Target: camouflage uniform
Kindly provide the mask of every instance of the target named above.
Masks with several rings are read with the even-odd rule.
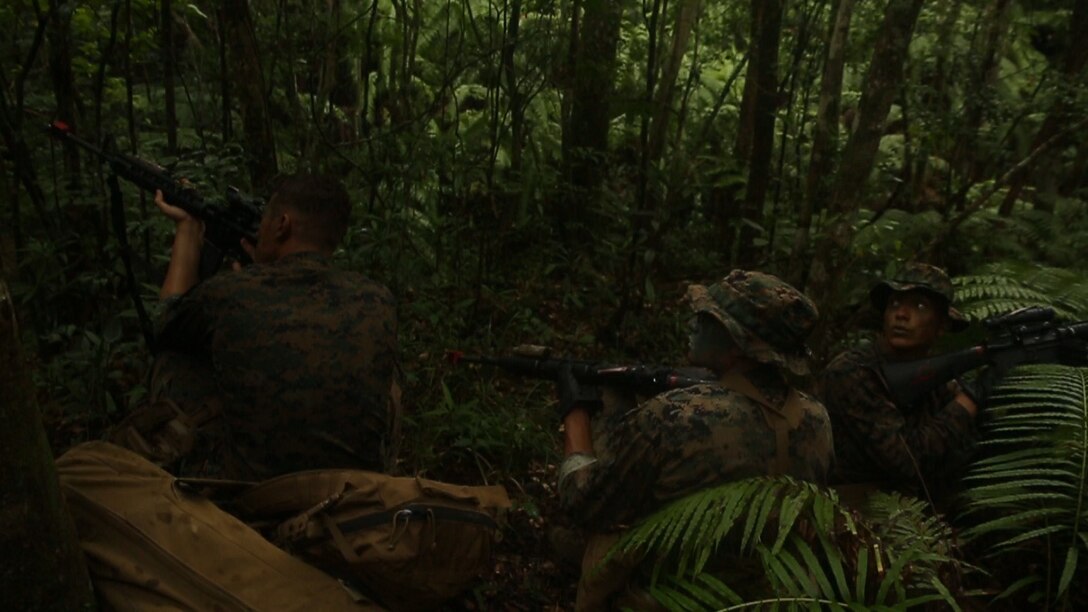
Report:
[[[882,353],[876,342],[867,341],[836,356],[821,375],[822,397],[830,415],[835,436],[836,461],[831,480],[835,484],[870,483],[882,489],[938,498],[947,493],[970,456],[977,438],[974,419],[967,410],[953,399],[958,390],[955,382],[934,392],[911,406],[896,406],[881,374],[880,364],[891,357]],[[908,264],[897,279],[880,282],[870,293],[873,306],[882,313],[891,291],[923,290],[942,298],[949,306],[949,320],[952,330],[958,331],[968,326],[965,318],[951,306],[953,288],[946,274],[938,268],[922,264]]]
[[[186,354],[206,363],[222,396],[224,469],[218,476],[256,480],[298,470],[341,467],[383,470],[397,432],[396,349],[397,328],[394,299],[386,288],[355,273],[334,270],[318,253],[298,253],[267,264],[253,264],[238,272],[213,277],[167,303],[159,324],[159,349]],[[161,367],[155,373],[158,379],[180,373]]]
[[[598,531],[615,530],[659,508],[667,501],[732,480],[783,472],[800,479],[824,483],[832,460],[832,435],[827,413],[816,399],[789,388],[778,369],[779,365],[800,374],[807,373],[805,339],[817,317],[815,306],[804,296],[775,277],[759,273],[735,270],[721,282],[708,287],[690,286],[688,296],[694,311],[710,314],[724,325],[740,349],[761,365],[743,374],[726,373],[720,384],[704,384],[667,392],[648,400],[636,409],[611,416],[595,445],[595,456],[572,454],[561,465],[559,487],[561,505],[579,524]],[[593,572],[613,538],[597,534],[587,549],[579,591],[578,609],[601,608],[638,562]],[[785,461],[779,457],[778,439],[788,440],[782,451]]]
[[[570,472],[560,483],[560,497],[563,508],[584,525],[598,530],[624,524],[651,513],[668,501],[726,482],[774,473],[776,456],[776,435],[760,402],[719,384],[704,384],[665,392],[646,401],[637,409],[617,416],[608,425],[607,447],[596,449],[596,462]],[[824,483],[831,463],[831,430],[824,407],[812,397],[800,393],[801,409],[800,423],[789,432],[789,476],[809,481]],[[774,369],[765,367],[749,373],[748,379],[775,405],[783,404],[789,389]]]

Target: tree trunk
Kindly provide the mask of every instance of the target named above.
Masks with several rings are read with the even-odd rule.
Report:
[[[264,96],[265,88],[258,47],[253,27],[247,0],[223,0],[224,29],[230,43],[229,50],[234,68],[234,81],[237,85],[237,96],[242,117],[243,136],[247,146],[247,163],[254,188],[263,188],[277,173],[276,150],[274,136]]]
[[[592,206],[605,175],[610,115],[610,108],[623,4],[609,0],[585,0],[578,51],[576,56],[571,106],[569,171],[575,195],[557,220],[567,242],[571,246],[580,242],[581,228],[572,233],[568,232],[567,222],[572,221],[577,226],[586,219],[587,210]]]
[[[807,266],[802,264],[807,258],[811,225],[813,216],[826,208],[831,188],[831,177],[838,146],[840,115],[839,107],[841,96],[846,47],[855,0],[838,0],[832,10],[832,15],[825,56],[817,115],[813,130],[813,142],[806,182],[806,194],[799,212],[798,227],[790,257],[790,281],[796,286],[803,289],[807,275]]]
[[[70,26],[71,22],[71,10],[62,10],[57,0],[50,0],[50,15],[48,32],[49,48],[49,72],[51,77],[57,111],[57,118],[74,128],[78,125],[77,110],[77,95],[72,67],[71,38]],[[64,162],[70,189],[78,189],[80,182],[80,161],[79,152],[75,145],[66,142],[63,146],[64,152]]]
[[[753,139],[755,115],[755,101],[757,93],[757,84],[760,72],[758,49],[758,42],[760,37],[762,17],[765,11],[763,3],[756,0],[751,0],[750,13],[749,61],[740,106],[736,139],[734,145],[734,157],[738,164],[743,166],[749,158]]]
[[[845,260],[853,234],[849,216],[864,200],[864,189],[873,165],[889,110],[903,77],[903,69],[913,31],[923,0],[889,0],[864,85],[855,129],[846,145],[828,209],[836,214],[815,251],[805,292],[827,312],[839,308],[833,299],[838,290],[838,281],[843,277],[849,262]],[[812,345],[820,351],[828,339],[830,320],[824,320],[813,333]]]
[[[35,396],[20,349],[13,302],[5,281],[0,278],[0,388],[4,389],[5,398],[0,404],[0,459],[0,523],[5,527],[0,534],[0,549],[9,561],[0,574],[0,601],[4,610],[89,610],[95,607],[94,599],[81,548],[60,492],[52,453],[47,442]]]
[[[511,170],[515,176],[519,176],[522,165],[522,154],[524,133],[524,104],[518,82],[515,61],[515,52],[517,48],[519,27],[522,0],[512,0],[507,21],[502,54],[503,73],[505,78],[508,102],[511,115],[511,140],[510,144],[511,164]]]
[[[654,100],[654,116],[651,124],[652,128],[649,137],[649,157],[652,162],[658,161],[662,156],[675,93],[677,79],[681,66],[701,4],[701,0],[683,0],[677,11],[673,32],[672,44],[668,61],[662,73],[657,93]]]
[[[978,158],[979,131],[983,121],[985,109],[993,95],[992,87],[997,74],[996,67],[1001,41],[1009,26],[1009,17],[1012,4],[1011,0],[995,0],[986,19],[988,25],[984,49],[980,55],[977,67],[972,73],[968,90],[973,94],[966,97],[964,103],[964,124],[950,157],[960,177],[961,184],[953,202],[954,207],[961,208],[970,187],[979,180],[983,174],[986,162]]]
[[[742,223],[740,228],[737,258],[737,264],[744,268],[756,263],[762,250],[753,245],[757,230],[751,224],[763,222],[763,207],[769,183],[774,140],[775,122],[778,104],[778,58],[784,0],[753,0],[752,13],[760,12],[758,38],[755,42],[752,66],[756,66],[753,97],[754,107],[751,126],[751,154],[748,160],[748,177],[744,200],[741,211],[741,218],[753,223]]]
[[[883,23],[878,35],[859,104],[857,124],[847,143],[836,179],[831,204],[835,212],[852,211],[865,201],[866,186],[873,167],[888,114],[903,77],[903,69],[910,42],[923,0],[889,0]]]
[[[216,12],[217,18],[217,25],[216,29],[217,39],[217,47],[219,63],[219,69],[221,116],[221,137],[224,142],[228,142],[233,138],[231,89],[230,82],[230,73],[228,61],[228,53],[227,36],[223,26],[227,18],[223,15],[224,9],[220,6]]]
[[[166,127],[168,152],[176,153],[178,145],[177,123],[175,89],[175,73],[176,67],[173,28],[172,0],[161,0],[160,13],[159,44],[162,62],[164,97],[165,127]]]

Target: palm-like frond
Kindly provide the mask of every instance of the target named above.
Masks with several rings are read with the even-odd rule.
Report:
[[[1069,602],[1071,585],[1088,584],[1088,570],[1078,557],[1088,553],[1088,370],[1042,364],[1018,369],[1008,377],[996,396],[991,418],[983,427],[980,449],[984,455],[973,464],[965,480],[963,519],[972,525],[962,533],[964,538],[982,543],[991,557],[1014,556],[1018,568],[1036,562],[1047,571],[1035,584],[1049,600],[1056,598]]]
[[[811,484],[783,477],[751,479],[729,483],[679,499],[638,523],[617,544],[612,553],[643,551],[652,562],[651,595],[671,610],[740,609],[772,603],[790,608],[843,608],[893,605],[902,608],[940,599],[955,607],[955,601],[941,577],[941,569],[958,565],[951,555],[951,528],[926,514],[924,502],[896,495],[874,495],[862,516],[843,507],[833,492]],[[715,558],[745,556],[762,568],[764,592],[753,592],[752,582],[727,584],[737,576],[715,571]],[[873,520],[888,521],[877,527]]]
[[[954,281],[956,288],[956,300],[965,314],[970,318],[980,320],[1027,306],[1041,305],[1053,308],[1058,316],[1065,319],[1080,320],[1088,318],[1088,280],[1081,273],[1068,269],[1035,265],[1030,263],[1002,262],[985,266],[975,274],[957,277]]]

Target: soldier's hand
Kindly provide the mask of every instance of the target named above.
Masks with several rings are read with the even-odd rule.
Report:
[[[561,419],[576,408],[583,408],[600,401],[600,390],[597,386],[581,384],[574,376],[570,364],[566,363],[559,367],[556,383],[559,400],[558,411]]]
[[[1001,374],[997,368],[989,367],[982,371],[972,380],[965,380],[961,379],[957,380],[961,390],[965,394],[977,405],[981,408],[987,405],[991,396],[994,387],[1001,377]]]
[[[199,223],[200,221],[181,208],[174,206],[166,202],[161,190],[156,190],[154,201],[156,205],[166,216],[177,224],[188,223]]]
[[[250,261],[255,261],[255,245],[246,238],[242,238],[240,241],[240,245],[242,249],[249,257]],[[231,263],[231,267],[233,271],[239,271],[243,268],[243,264],[237,260],[233,260]]]

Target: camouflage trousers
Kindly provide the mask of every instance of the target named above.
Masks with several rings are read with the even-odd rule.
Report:
[[[109,441],[133,451],[178,476],[228,478],[233,477],[226,465],[230,463],[226,455],[230,446],[225,443],[225,430],[222,417],[223,399],[210,367],[192,356],[168,351],[157,356],[149,375],[149,397],[106,435]]]

